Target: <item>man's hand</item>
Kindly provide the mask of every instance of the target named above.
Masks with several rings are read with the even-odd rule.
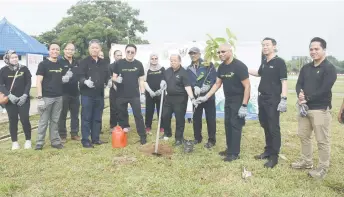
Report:
[[[40,114],[43,114],[41,113],[45,110],[46,106],[44,101],[42,97],[41,99],[38,99],[37,105],[37,109]]]
[[[62,77],[62,82],[64,83],[68,83],[70,78],[69,76],[65,75]]]
[[[303,91],[302,88],[298,96],[299,100],[301,101],[305,100],[305,96]]]
[[[287,111],[287,100],[282,98],[278,106],[277,111],[283,112],[282,113]]]
[[[196,109],[198,105],[198,104],[195,98],[191,98],[191,103],[192,101],[193,107],[194,105]]]
[[[159,91],[158,89],[155,93],[156,96],[161,96],[162,92],[163,91],[159,89]]]
[[[151,90],[147,90],[148,94],[149,93],[151,97],[152,98],[156,96],[155,92]]]
[[[238,112],[238,116],[241,118],[245,118],[246,117],[248,112],[247,111],[247,107],[241,106]]]
[[[201,91],[201,89],[197,86],[195,86],[194,89],[194,93],[195,97],[198,97],[200,95]]]
[[[198,97],[196,101],[198,105],[199,104],[206,102],[208,99],[206,96],[200,96],[202,97]]]
[[[67,77],[72,78],[73,74],[71,70],[71,68],[68,68],[70,69],[66,72],[65,76],[69,76]]]
[[[160,84],[160,89],[162,90],[166,90],[167,86],[167,84],[165,80],[162,80]]]
[[[28,97],[28,95],[27,94],[23,94],[20,98],[19,96],[19,102],[17,104],[18,106],[22,106],[26,101]]]
[[[141,92],[140,99],[141,104],[145,104],[146,98],[145,99],[145,95],[146,94],[142,93]]]
[[[112,87],[112,79],[110,79],[107,84],[107,87],[110,88]]]
[[[84,81],[84,84],[90,88],[94,88],[95,86],[94,87],[94,83],[95,82],[91,81],[91,77],[89,77],[89,79]]]
[[[9,93],[8,98],[13,104],[16,104],[19,100],[19,98],[12,94],[10,94]]]
[[[119,74],[116,79],[115,82],[118,83],[122,83],[123,79],[121,76],[121,74]]]
[[[210,85],[207,85],[203,84],[200,92],[203,93],[205,93],[209,91],[210,87]]]

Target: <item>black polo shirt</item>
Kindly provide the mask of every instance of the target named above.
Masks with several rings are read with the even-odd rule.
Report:
[[[92,97],[99,96],[104,96],[104,85],[107,85],[110,76],[107,62],[100,58],[96,61],[90,56],[88,56],[80,62],[78,69],[78,76],[77,76],[79,80],[80,94],[86,96]],[[91,76],[91,81],[93,81],[95,87],[91,88],[84,84],[84,81],[90,78]]]
[[[48,97],[52,98],[62,96],[62,86],[63,66],[57,61],[58,62],[53,62],[48,59],[46,59],[39,63],[36,75],[40,75],[43,76],[42,87],[42,97]]]
[[[118,97],[123,98],[131,98],[138,97],[140,96],[139,83],[139,78],[143,76],[144,76],[144,70],[143,66],[141,62],[137,60],[130,62],[125,59],[121,59],[116,62],[114,66],[114,70],[113,73],[120,75],[123,79],[122,83],[116,84],[117,85],[117,89]]]
[[[167,88],[166,90],[168,95],[173,96],[187,96],[187,91],[186,93],[185,87],[191,86],[191,85],[188,78],[188,74],[186,70],[181,66],[180,67],[178,70],[174,71],[172,67],[168,68],[164,73],[164,78],[167,84]]]
[[[155,92],[156,91],[160,89],[160,84],[163,79],[164,79],[164,75],[165,69],[166,68],[162,67],[160,69],[156,71],[151,71],[153,70],[148,69],[147,74],[146,81],[151,89],[151,90]]]
[[[64,58],[59,59],[60,64],[63,66],[63,70],[62,72],[64,76],[68,70],[71,69],[73,76],[69,81],[68,83],[64,83],[63,86],[63,93],[64,95],[75,96],[79,96],[79,90],[77,76],[78,63],[73,57],[72,62],[73,63],[68,62],[70,61],[68,60],[63,57]]]
[[[268,63],[266,57],[263,61],[258,71],[258,73],[261,77],[260,83],[258,89],[259,92],[264,95],[278,96],[279,97],[281,95],[282,91],[282,80],[287,80],[287,70],[286,65],[283,59],[282,59],[277,56],[273,57]]]
[[[4,94],[8,95],[11,88],[12,83],[14,79],[15,74],[17,73],[15,81],[13,85],[11,93],[16,96],[19,97],[23,95],[24,94],[30,95],[31,82],[31,78],[32,76],[29,70],[26,66],[21,66],[18,71],[19,72],[12,70],[7,66],[5,66],[1,68],[0,73],[0,85],[4,85],[6,89],[6,93],[5,91]]]
[[[299,95],[301,89],[303,89],[307,102],[307,104],[310,110],[327,109],[327,107],[332,108],[331,102],[332,100],[332,94],[331,90],[337,78],[336,70],[332,63],[331,64],[326,58],[321,64],[316,67],[314,66],[314,62],[304,65],[301,69],[298,79],[297,83],[296,88],[297,95]]]
[[[218,69],[217,76],[222,80],[223,84],[223,89],[225,97],[226,98],[236,98],[242,100],[244,93],[245,88],[242,84],[242,81],[248,78],[249,78],[248,69],[246,65],[242,62],[239,60],[234,58],[232,62],[230,64],[226,65],[223,61],[220,65]]]

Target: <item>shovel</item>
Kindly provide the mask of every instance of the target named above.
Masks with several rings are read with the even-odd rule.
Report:
[[[165,91],[163,90],[161,94],[160,108],[159,113],[158,128],[157,126],[156,140],[154,153],[151,154],[158,156],[160,156],[162,155],[158,153],[159,136],[161,122],[162,114],[163,103],[164,93]]]

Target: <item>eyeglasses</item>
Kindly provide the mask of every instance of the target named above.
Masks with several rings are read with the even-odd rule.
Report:
[[[135,52],[133,51],[126,51],[127,54],[135,54]]]
[[[151,58],[151,60],[158,60],[158,58]]]
[[[218,51],[217,54],[223,54],[227,52],[228,51]]]

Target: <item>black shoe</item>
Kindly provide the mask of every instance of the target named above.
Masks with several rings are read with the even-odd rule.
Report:
[[[141,145],[143,145],[147,143],[147,141],[146,137],[140,137],[140,141]]]
[[[62,144],[58,144],[56,145],[51,145],[52,148],[61,149],[63,149],[63,145]]]
[[[100,141],[95,141],[91,143],[97,145],[103,145],[101,144],[109,143],[104,141],[98,140]]]
[[[175,146],[179,146],[183,144],[182,140],[176,140],[175,145]]]
[[[35,150],[42,150],[43,149],[43,145],[38,144],[35,146]]]
[[[223,151],[219,152],[219,155],[222,156],[227,156],[228,152],[227,148],[225,151]]]
[[[94,146],[90,143],[84,143],[82,144],[84,148],[94,148]]]
[[[265,153],[263,153],[259,155],[255,155],[254,158],[257,160],[269,159],[269,154],[268,154],[264,152]]]
[[[213,147],[214,146],[216,145],[211,142],[207,142],[204,146],[205,148],[209,149]]]
[[[202,140],[193,140],[193,144],[195,145],[201,143]]]
[[[272,155],[271,157],[270,155],[268,162],[267,161],[264,165],[265,168],[271,168],[275,167],[278,163],[278,156],[274,155]]]
[[[230,156],[226,156],[224,159],[225,162],[231,162],[240,158],[238,155],[228,155]]]

